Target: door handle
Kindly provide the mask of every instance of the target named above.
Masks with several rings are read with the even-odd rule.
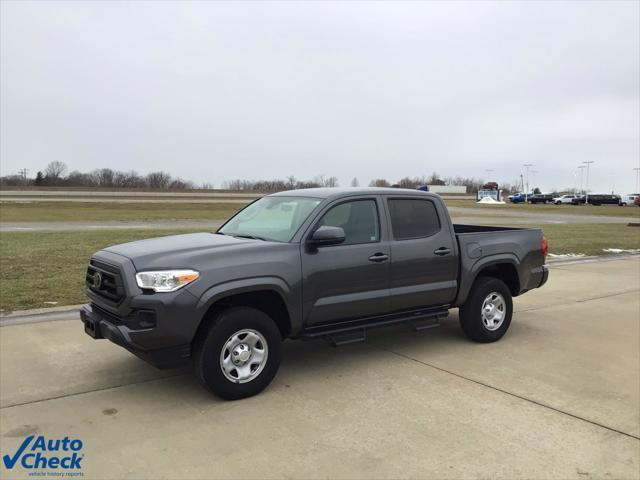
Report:
[[[381,262],[387,261],[390,257],[386,254],[381,252],[378,252],[369,257],[368,260],[374,262],[380,263]]]
[[[444,247],[440,247],[434,251],[434,254],[437,255],[442,256],[447,255],[451,253],[451,249]]]

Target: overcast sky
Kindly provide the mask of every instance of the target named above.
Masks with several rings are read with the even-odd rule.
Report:
[[[492,179],[511,182],[521,174],[523,163],[535,163],[535,183],[547,190],[575,185],[574,175],[580,162],[592,159],[591,190],[627,193],[635,188],[635,167],[640,166],[640,2],[580,1],[410,3],[242,2],[48,2],[3,1],[1,7],[1,164],[3,176],[28,167],[32,176],[52,159],[66,162],[71,169],[89,170],[104,166],[147,173],[158,168],[198,183],[243,178],[337,176],[343,186],[356,176],[363,185],[376,176],[391,180],[433,173],[487,178],[486,169],[493,169]]]

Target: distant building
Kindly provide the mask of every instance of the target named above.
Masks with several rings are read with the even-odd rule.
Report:
[[[429,185],[429,191],[434,193],[441,194],[467,194],[467,186],[461,186],[439,185]]]

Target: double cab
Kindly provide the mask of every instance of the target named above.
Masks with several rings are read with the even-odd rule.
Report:
[[[441,197],[429,192],[390,188],[331,188],[288,191],[264,196],[239,211],[214,232],[193,233],[141,240],[109,247],[92,255],[86,274],[86,293],[90,302],[80,310],[85,332],[95,339],[108,339],[161,369],[191,363],[203,384],[224,399],[238,399],[259,393],[272,381],[279,367],[283,340],[324,338],[337,345],[364,340],[367,329],[405,322],[417,330],[435,326],[453,308],[459,308],[459,323],[470,340],[493,343],[507,333],[513,314],[512,298],[543,285],[549,276],[545,263],[548,243],[540,230],[453,224]]]

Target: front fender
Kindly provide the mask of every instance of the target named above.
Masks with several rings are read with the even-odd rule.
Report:
[[[282,295],[285,300],[287,296],[291,294],[291,290],[286,282],[281,278],[273,276],[266,276],[264,277],[255,277],[242,279],[238,279],[218,284],[211,287],[202,294],[199,300],[199,306],[204,305],[209,306],[222,298],[231,295],[261,290],[274,290]]]
[[[269,290],[278,293],[282,298],[289,314],[292,325],[292,331],[299,324],[300,314],[300,298],[295,289],[291,288],[283,278],[272,276],[265,276],[261,277],[254,277],[234,280],[217,284],[206,290],[200,297],[197,308],[202,318],[213,304],[227,297],[238,294]]]

